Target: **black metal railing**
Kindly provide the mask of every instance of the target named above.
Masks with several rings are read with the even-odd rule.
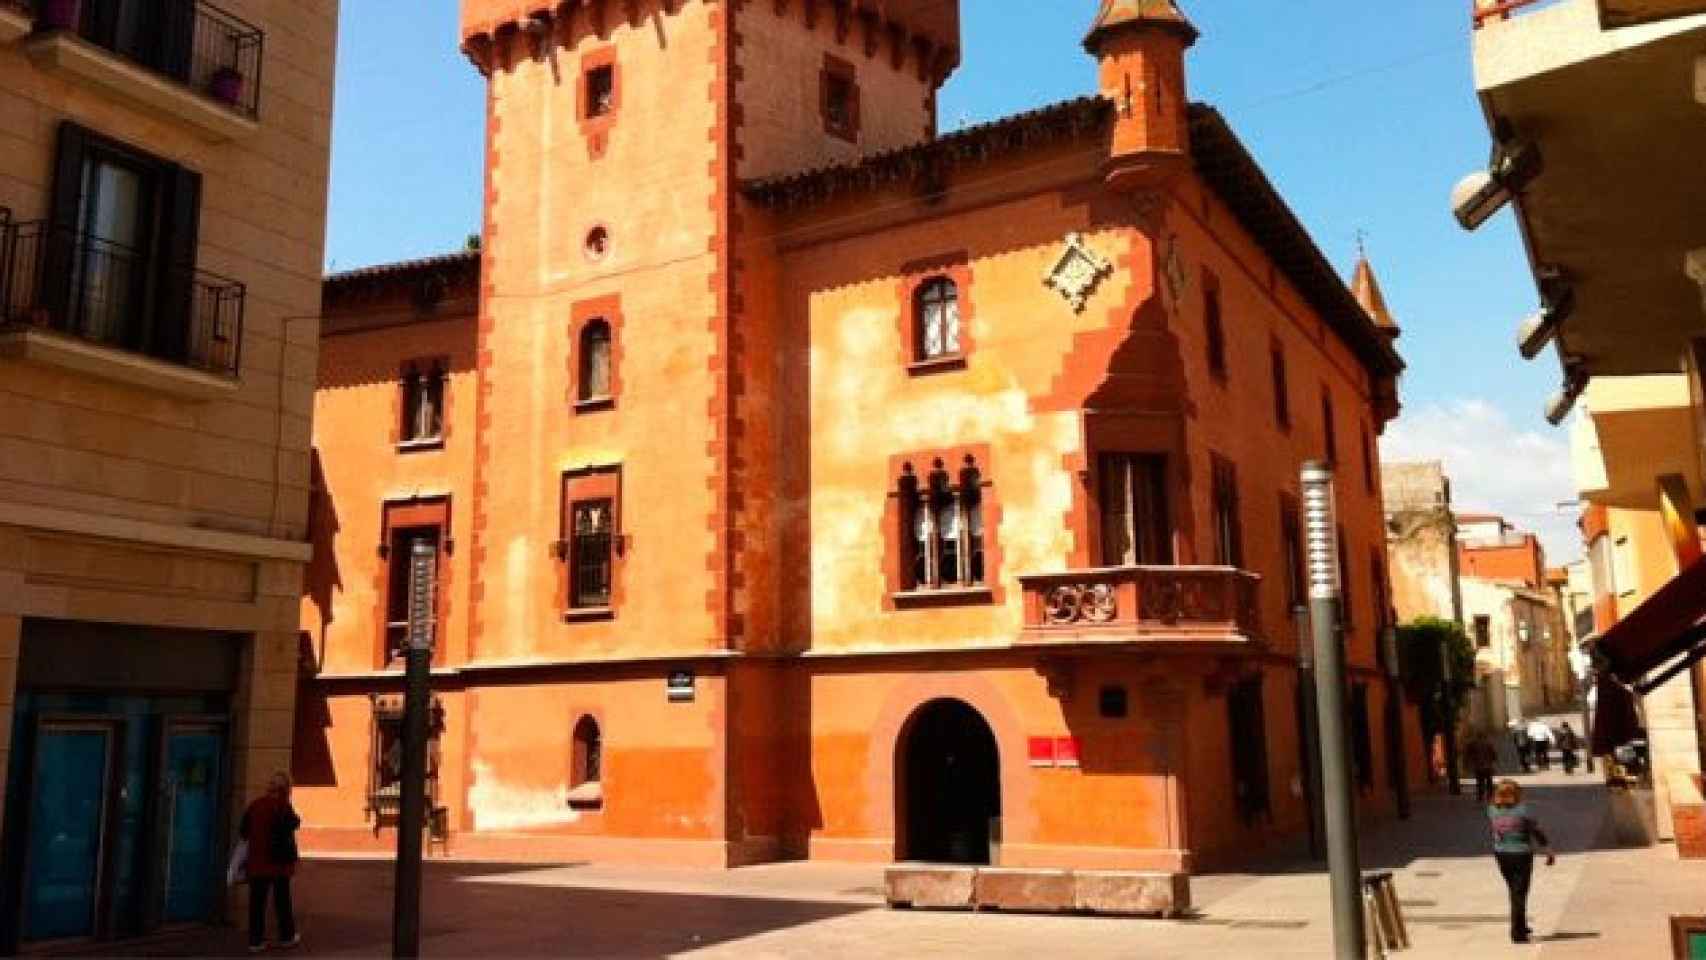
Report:
[[[162,74],[224,104],[247,117],[257,118],[264,45],[264,31],[204,0],[32,0],[38,30],[66,30],[154,72]],[[19,0],[0,0],[0,4],[15,3]]]
[[[0,219],[0,328],[28,327],[47,330],[226,377],[238,376],[246,290],[242,283],[191,267],[166,264],[130,247],[41,221],[10,223]]]

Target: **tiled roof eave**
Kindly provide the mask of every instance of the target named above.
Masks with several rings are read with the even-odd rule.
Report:
[[[1219,112],[1203,103],[1190,105],[1190,129],[1193,158],[1198,172],[1316,311],[1376,375],[1396,377],[1405,365],[1387,337],[1375,324]]]

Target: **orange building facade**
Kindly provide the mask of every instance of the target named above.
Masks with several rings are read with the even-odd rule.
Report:
[[[624,4],[464,0],[464,49],[489,81],[486,224],[480,253],[357,271],[328,280],[317,426],[316,560],[303,612],[318,659],[302,693],[295,750],[307,844],[321,850],[381,849],[393,844],[398,557],[431,543],[438,569],[433,825],[452,853],[532,859],[615,859],[729,865],[799,857],[1179,870],[1235,861],[1307,824],[1297,722],[1299,674],[1293,605],[1303,600],[1297,478],[1302,461],[1327,455],[1338,463],[1355,746],[1365,810],[1388,813],[1423,770],[1416,717],[1378,653],[1389,610],[1375,437],[1397,409],[1394,337],[1349,292],[1215,110],[1186,100],[1184,55],[1197,33],[1170,4],[1104,3],[1088,41],[1095,95],[945,136],[935,134],[935,95],[959,59],[956,3],[645,0]]]

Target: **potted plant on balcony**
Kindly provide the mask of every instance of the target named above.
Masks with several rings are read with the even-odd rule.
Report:
[[[236,106],[242,96],[244,77],[235,67],[223,66],[214,71],[210,80],[209,91],[214,98],[229,105]]]
[[[39,7],[40,13],[40,28],[48,30],[74,29],[78,25],[81,4],[81,0],[43,0]]]

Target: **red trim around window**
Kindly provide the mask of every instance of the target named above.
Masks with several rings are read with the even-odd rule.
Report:
[[[565,472],[562,479],[558,557],[556,565],[556,609],[569,621],[612,618],[616,616],[624,599],[623,574],[628,545],[622,517],[621,470],[620,465],[606,465]],[[601,608],[571,608],[573,550],[571,525],[576,502],[610,499],[612,507],[610,606]]]
[[[380,539],[378,546],[379,560],[375,576],[375,594],[377,598],[374,661],[380,670],[389,667],[386,656],[390,608],[391,565],[406,560],[392,555],[392,531],[399,528],[436,527],[438,532],[438,554],[436,612],[438,622],[433,657],[434,664],[443,663],[446,644],[446,633],[451,607],[452,566],[450,561],[453,551],[450,495],[382,503]]]

